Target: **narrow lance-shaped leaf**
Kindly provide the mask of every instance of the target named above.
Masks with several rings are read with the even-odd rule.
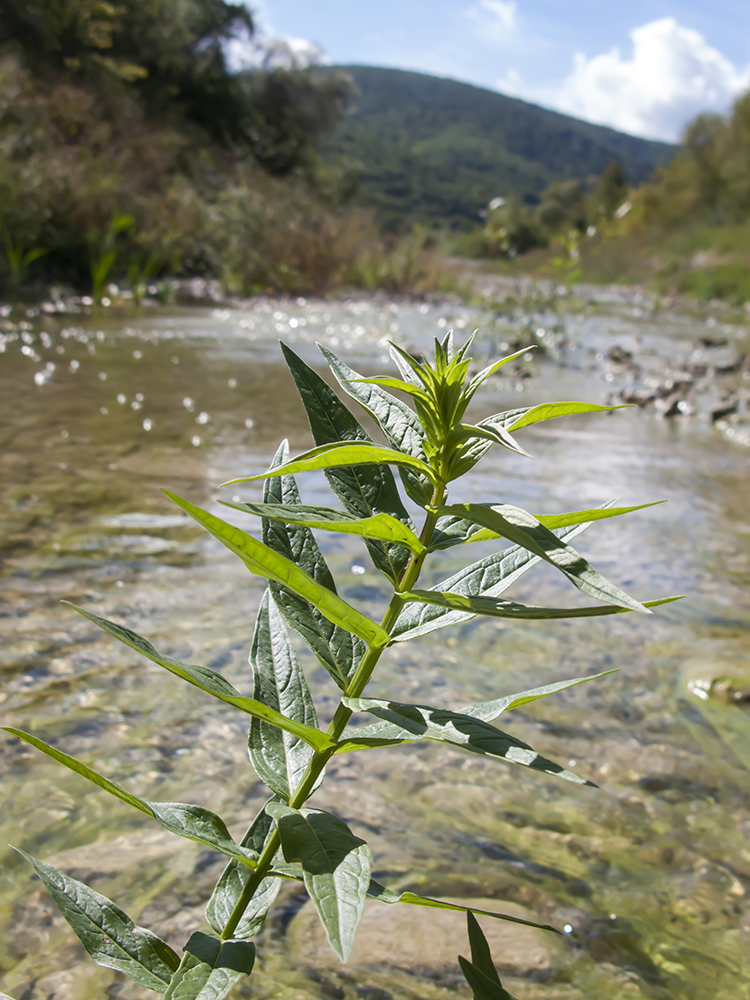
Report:
[[[285,464],[261,474],[233,479],[221,485],[225,486],[264,479],[274,476],[293,474],[359,465],[369,465],[392,464],[406,467],[419,472],[429,478],[433,485],[437,485],[437,479],[431,467],[424,462],[407,454],[374,443],[344,440],[311,449]]]
[[[512,432],[536,423],[565,416],[596,412],[610,411],[630,406],[632,404],[621,404],[610,406],[574,401],[559,401],[550,403],[543,403],[532,407],[500,414],[485,419],[484,423],[490,424],[502,421],[506,429]]]
[[[315,445],[344,441],[360,441],[371,442],[371,438],[349,410],[321,377],[283,343],[282,350],[306,410]],[[326,477],[333,491],[347,510],[360,519],[379,513],[387,513],[413,527],[399,494],[393,474],[387,465],[345,467],[326,471]],[[372,540],[365,540],[375,566],[397,585],[409,560],[409,554],[403,548]]]
[[[424,389],[417,386],[410,381],[387,376],[376,376],[372,377],[361,377],[355,381],[362,384],[380,387],[387,387],[400,391],[424,402],[429,403],[431,399]]]
[[[377,422],[392,447],[427,462],[424,446],[424,432],[418,417],[410,407],[378,386],[359,382],[362,376],[322,345],[317,345],[342,388],[366,409]],[[409,468],[401,467],[399,471],[408,495],[419,505],[424,506],[429,503],[432,495],[432,486],[426,477]]]
[[[468,910],[467,915],[467,926],[471,952],[471,962],[462,956],[458,958],[461,969],[474,995],[474,1000],[515,1000],[503,987],[493,961],[488,943],[474,914]]]
[[[422,381],[417,376],[414,366],[417,363],[410,357],[408,364],[402,356],[401,349],[390,341],[389,349],[389,353],[404,380],[414,385],[423,385]]]
[[[313,809],[297,810],[278,804],[266,807],[277,821],[284,855],[287,862],[300,862],[303,869],[305,885],[312,899],[333,949],[344,962],[348,959],[364,908],[364,904],[370,882],[370,849],[364,841],[354,835],[343,821],[329,813]]]
[[[386,888],[374,880],[371,880],[367,896],[387,904],[393,904],[400,903],[430,908],[449,910],[467,913],[471,911],[467,907],[420,895],[408,891],[399,893]],[[474,912],[497,919],[532,927],[543,930],[560,933],[555,927],[494,911],[472,908]]]
[[[543,525],[530,513],[512,505],[461,504],[438,508],[443,514],[466,517],[523,547],[556,567],[581,591],[599,600],[633,610],[649,613],[643,606],[607,580],[593,568],[583,556]]]
[[[60,912],[81,941],[89,955],[97,964],[123,973],[140,985],[163,994],[179,964],[179,958],[169,945],[147,929],[138,926],[113,902],[84,884],[52,866],[36,859],[19,848],[15,848],[33,867],[49,891]]]
[[[461,905],[425,896],[409,891],[397,892],[387,888],[375,880],[371,878],[367,891],[367,897],[389,905],[398,903],[409,905],[467,913],[470,909]],[[561,932],[553,926],[525,919],[500,912],[474,908],[472,911],[492,918],[556,933]],[[274,864],[274,870],[283,869],[283,877],[299,881],[303,881],[302,869],[289,865],[282,865]]]
[[[276,604],[288,625],[301,636],[341,689],[345,689],[367,646],[360,638],[330,621],[306,600],[287,587],[271,581],[270,588]],[[262,540],[266,545],[290,559],[318,583],[335,593],[336,589],[333,577],[311,530],[299,524],[290,524],[265,518],[262,522]],[[300,505],[300,496],[293,476],[283,476],[266,480],[263,487],[263,503],[288,506]],[[288,443],[283,440],[272,461],[272,466],[283,464],[289,457]]]
[[[535,345],[531,345],[520,350],[510,355],[504,357],[492,363],[486,367],[475,376],[472,379],[464,391],[464,397],[468,403],[471,399],[478,389],[489,377],[497,372],[500,368],[531,350],[533,350]]]
[[[592,783],[542,756],[524,742],[478,719],[449,710],[384,700],[346,698],[342,701],[354,711],[365,712],[395,726],[390,734],[373,736],[366,731],[348,730],[343,736],[336,753],[365,748],[369,745],[387,745],[415,740],[429,739],[459,747],[475,753],[501,759],[560,777],[579,784],[592,785]]]
[[[352,632],[365,641],[375,646],[385,646],[389,641],[389,636],[376,622],[361,613],[328,589],[319,584],[292,562],[248,534],[181,498],[167,492],[168,497],[239,557],[251,572],[285,585],[315,606],[331,621]]]
[[[488,976],[473,963],[459,955],[458,961],[465,978],[472,991],[474,1000],[516,1000],[516,998],[505,989],[500,982]]]
[[[222,933],[252,873],[249,868],[231,859],[219,879],[206,908],[206,921],[218,933]],[[245,911],[235,931],[235,938],[246,940],[256,935],[263,926],[268,911],[278,895],[281,885],[280,878],[271,877],[263,879]],[[260,854],[273,827],[273,821],[266,811],[266,802],[240,843],[241,847]]]
[[[431,551],[450,548],[456,545],[490,540],[500,537],[497,533],[483,527],[468,519],[459,517],[448,517],[440,520],[429,547]],[[555,515],[532,515],[545,527],[554,530],[626,514],[665,502],[657,501],[648,503],[623,507],[607,507],[576,511]]]
[[[574,678],[527,690],[487,701],[469,704],[458,709],[459,713],[490,722],[500,716],[503,712],[512,710],[521,706],[559,692],[609,675],[618,672],[619,667],[614,669],[587,676]]]
[[[500,986],[500,980],[493,962],[488,943],[474,914],[470,910],[467,914],[467,926],[471,952],[471,960],[474,966]]]
[[[496,443],[526,457],[532,457],[508,432],[502,429],[492,429],[476,425],[461,423],[454,428],[448,440],[450,442],[475,441],[482,438],[491,444]]]
[[[250,942],[238,940],[222,940],[204,932],[195,932],[185,946],[182,962],[175,972],[163,1000],[224,1000],[238,983],[252,971],[255,958],[255,946]]]
[[[424,549],[417,537],[411,529],[396,518],[382,513],[363,519],[357,518],[347,512],[325,507],[283,504],[258,504],[229,501],[221,501],[227,506],[262,517],[310,528],[356,535],[360,537],[401,544],[416,554],[420,554]]]
[[[632,609],[615,606],[596,606],[569,608],[551,608],[528,606],[517,602],[507,601],[498,598],[468,597],[454,593],[425,590],[415,590],[402,593],[405,600],[438,606],[455,610],[468,611],[474,614],[506,619],[537,620],[569,619],[587,617],[598,617],[629,612]],[[643,608],[650,608],[668,603],[681,598],[671,597],[643,603]]]
[[[580,402],[557,402],[539,404],[533,407],[518,408],[492,415],[479,421],[479,426],[491,429],[503,429],[510,432],[514,432],[535,423],[561,417],[591,412],[598,412],[621,408],[621,406],[605,406]],[[477,441],[472,444],[465,454],[464,471],[468,471],[482,458],[491,445],[487,442]]]
[[[539,558],[517,544],[505,550],[493,553],[450,576],[432,588],[436,591],[446,591],[472,596],[497,597],[510,587],[518,578],[539,562]],[[437,629],[468,621],[475,617],[474,613],[452,610],[432,605],[406,604],[391,631],[392,642],[403,642],[429,633]],[[588,527],[588,523],[558,531],[559,538],[565,539],[574,537]]]
[[[266,590],[258,613],[250,655],[250,663],[253,674],[253,694],[256,699],[306,726],[317,728],[317,716],[310,693],[295,652],[290,642],[280,614],[270,593]],[[312,748],[299,738],[259,719],[253,718],[248,739],[249,756],[258,776],[280,798],[287,801],[299,782],[312,756]]]
[[[74,757],[25,732],[9,727],[1,727],[6,731],[17,737],[122,801],[156,820],[162,826],[175,835],[198,842],[240,862],[252,868],[256,867],[257,856],[252,852],[238,846],[231,837],[222,819],[209,810],[191,804],[155,802],[139,798]]]
[[[287,718],[261,702],[243,696],[221,675],[210,668],[189,664],[175,660],[158,652],[149,641],[131,630],[100,617],[69,602],[64,602],[114,637],[190,684],[249,715],[259,718],[300,738],[319,751],[331,745],[330,738],[318,730]]]
[[[505,712],[558,692],[617,672],[617,668],[601,673],[562,681],[483,702],[470,704],[457,709],[457,714],[479,719],[485,722],[490,722]],[[409,734],[400,727],[389,721],[382,720],[367,726],[347,729],[342,736],[343,742],[349,741],[349,748],[359,750],[397,744],[409,738]]]

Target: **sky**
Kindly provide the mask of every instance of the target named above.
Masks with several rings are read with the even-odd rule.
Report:
[[[302,62],[311,57],[337,64],[367,64],[416,70],[469,82],[642,137],[676,142],[686,123],[700,111],[726,112],[737,95],[750,88],[750,4],[745,0],[698,0],[616,3],[599,0],[378,0],[364,4],[359,0],[247,0],[265,37],[285,40],[289,50]]]

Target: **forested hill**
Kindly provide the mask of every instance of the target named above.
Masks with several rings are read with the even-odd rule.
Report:
[[[468,84],[414,72],[373,67],[343,66],[359,89],[345,120],[320,148],[325,159],[343,158],[360,163],[359,200],[376,208],[379,217],[393,229],[415,219],[476,222],[478,210],[492,198],[516,191],[532,200],[554,181],[600,175],[612,160],[620,160],[631,185],[647,180],[659,164],[668,162],[676,147],[627,135]]]

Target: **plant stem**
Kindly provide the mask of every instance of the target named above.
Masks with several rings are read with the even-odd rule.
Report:
[[[428,510],[419,538],[424,548],[419,555],[413,554],[397,587],[381,622],[382,627],[389,634],[405,603],[401,593],[413,587],[418,578],[427,554],[427,547],[434,531],[439,515],[432,510]],[[279,831],[276,827],[269,837],[260,855],[257,866],[248,880],[221,934],[223,940],[231,939],[246,909],[263,879],[267,876],[280,845]],[[300,808],[310,796],[320,775],[335,751],[335,747],[322,751],[316,751],[288,804],[293,808]],[[385,647],[369,645],[362,658],[344,693],[348,697],[359,697],[366,687]],[[326,733],[334,740],[338,742],[351,717],[352,710],[340,702]],[[430,507],[435,508],[442,504],[446,490],[445,485],[435,487]]]

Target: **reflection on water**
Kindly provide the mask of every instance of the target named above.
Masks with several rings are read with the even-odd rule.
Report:
[[[750,689],[750,545],[748,452],[698,420],[673,424],[641,410],[563,421],[528,430],[524,439],[536,460],[496,453],[454,493],[454,499],[513,501],[541,514],[621,499],[625,504],[665,498],[670,503],[591,528],[579,545],[604,573],[642,599],[687,592],[688,599],[651,616],[547,623],[470,623],[387,653],[372,693],[450,706],[617,666],[619,673],[513,713],[504,724],[538,749],[596,781],[599,789],[585,789],[426,744],[335,761],[318,800],[346,818],[372,844],[378,877],[390,885],[458,898],[491,898],[498,909],[526,908],[574,932],[560,941],[498,925],[493,941],[510,988],[521,1000],[750,997],[750,719],[740,700],[704,698],[714,677]],[[337,302],[258,302],[246,311],[175,310],[125,317],[9,317],[0,358],[2,703],[4,723],[35,731],[146,797],[209,804],[239,835],[263,794],[246,760],[244,720],[116,644],[58,602],[67,598],[128,624],[179,658],[210,665],[246,689],[246,655],[261,583],[176,511],[159,491],[164,486],[201,504],[216,504],[218,482],[265,467],[282,434],[298,449],[310,444],[304,418],[277,352],[279,336],[313,363],[317,338],[369,372],[380,368],[389,336],[423,350],[434,333],[482,327],[477,352],[482,361],[509,335],[506,328],[466,307],[369,301]],[[83,878],[179,946],[200,917],[222,860],[144,823],[144,819],[11,739],[2,742],[4,805],[0,844],[15,843]],[[301,896],[290,890],[261,938],[259,966],[244,996],[448,998],[460,987],[454,956],[464,947],[462,921],[435,924],[427,935],[398,907],[370,910],[352,967],[329,960]],[[23,862],[2,847],[0,987],[18,1000],[137,998],[143,991],[88,963]],[[648,319],[619,310],[566,318],[567,347],[490,387],[477,401],[477,413],[559,397],[600,400],[612,386],[591,358],[616,342],[650,353],[654,367],[701,332],[685,318]],[[355,538],[321,539],[344,596],[377,615],[386,592]],[[513,593],[536,604],[576,600],[552,574],[536,568]],[[490,544],[443,553],[425,575],[431,583],[492,550]],[[322,718],[331,713],[336,696],[323,669],[305,659]],[[306,500],[330,503],[323,478],[313,474],[301,483]]]

